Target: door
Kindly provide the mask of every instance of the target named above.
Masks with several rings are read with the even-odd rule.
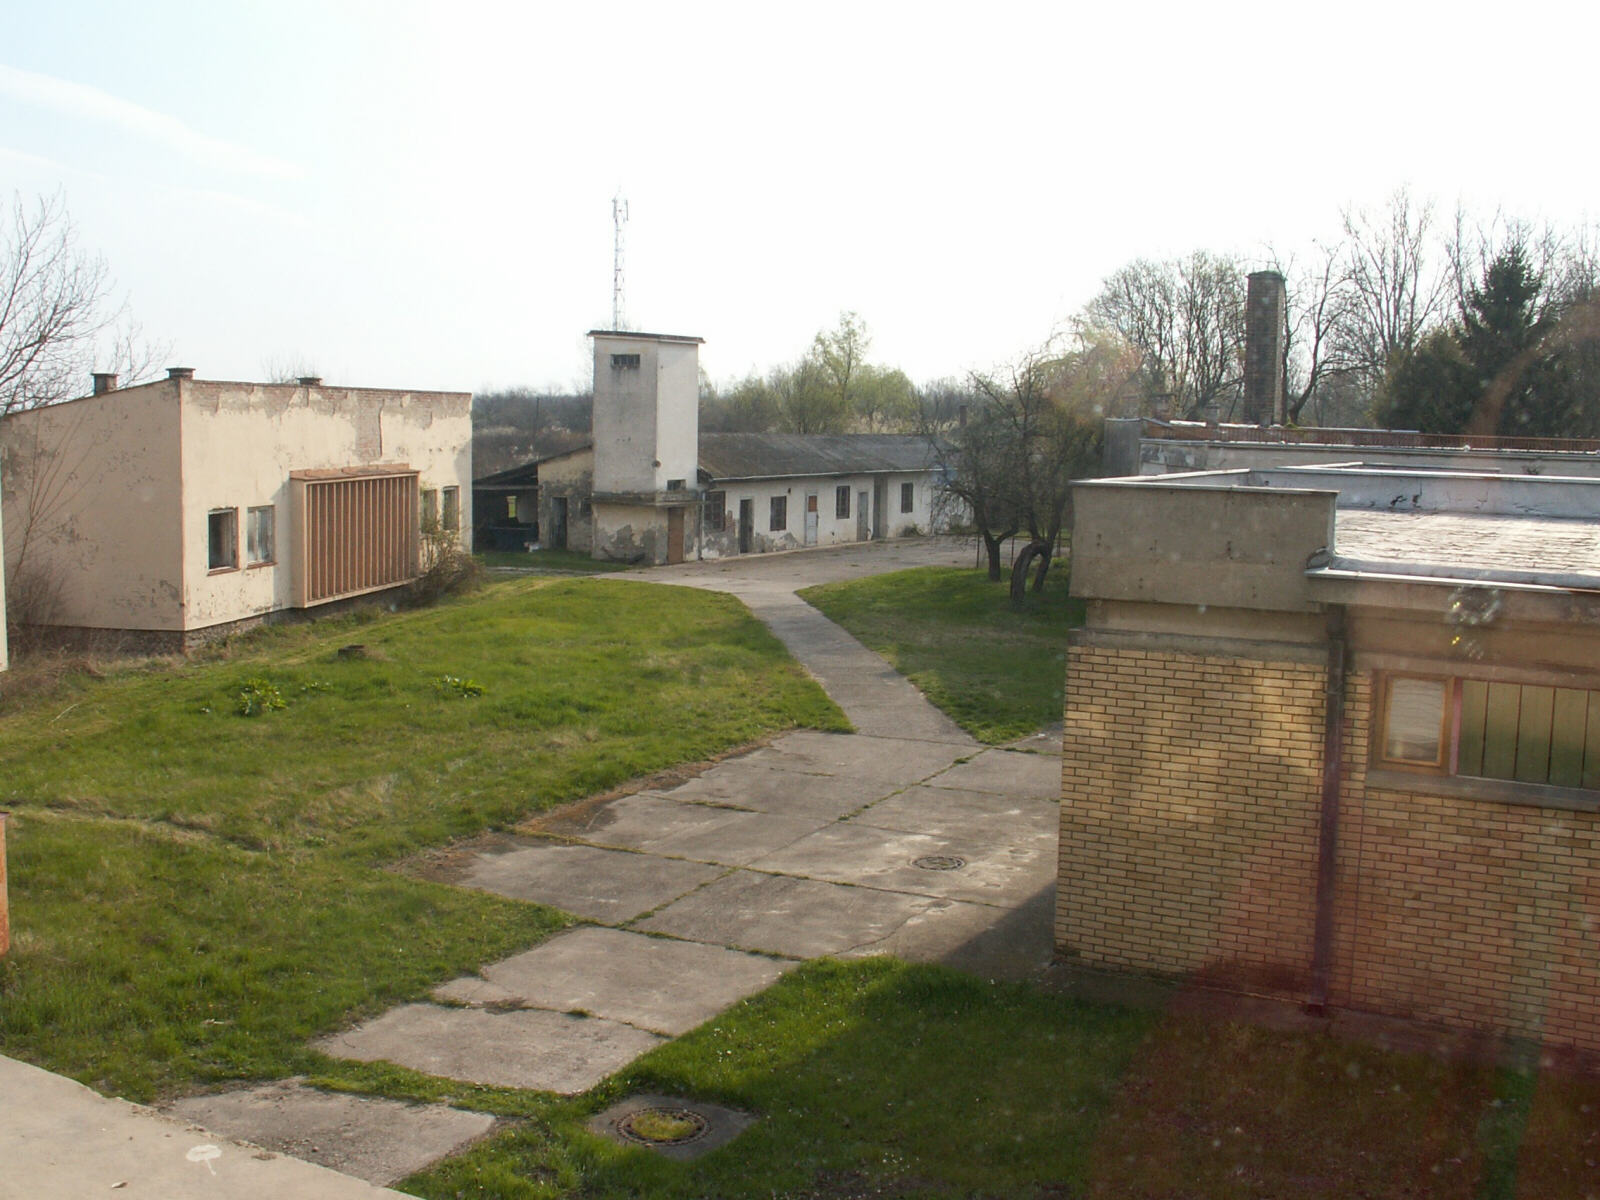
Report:
[[[817,493],[808,493],[806,497],[806,504],[804,534],[804,546],[815,546],[818,542],[818,526],[819,518]]]
[[[871,533],[870,518],[870,492],[860,490],[857,494],[857,540],[862,541],[870,540]]]
[[[667,564],[677,564],[684,562],[684,512],[682,508],[675,507],[667,509]]]
[[[740,499],[739,504],[738,533],[738,549],[741,554],[750,553],[752,544],[753,512],[753,499]]]
[[[872,533],[874,538],[880,539],[888,537],[886,517],[888,510],[888,480],[879,477],[874,484],[874,518],[872,524]]]
[[[552,499],[552,515],[549,544],[551,549],[566,550],[567,543],[568,499],[564,497],[557,497]]]

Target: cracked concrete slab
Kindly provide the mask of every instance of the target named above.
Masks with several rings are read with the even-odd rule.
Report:
[[[1000,836],[1009,842],[1019,837],[1057,836],[1060,817],[1059,803],[1047,800],[1014,798],[1000,794],[917,785],[875,803],[850,818],[850,823],[914,832],[981,839],[987,843]]]
[[[839,953],[878,942],[935,901],[919,896],[835,884],[817,880],[740,870],[669,906],[638,925],[639,929],[803,959]]]
[[[362,1061],[387,1061],[434,1076],[491,1086],[522,1088],[570,1095],[585,1091],[663,1041],[660,1036],[619,1022],[536,1009],[493,1011],[415,1003],[401,1006],[349,1030],[317,1040],[313,1048],[331,1056]]]
[[[1020,980],[1033,978],[1051,965],[1054,955],[1052,924],[1055,891],[1052,883],[1016,908],[999,912],[992,906],[962,901],[943,901],[918,912],[879,942],[847,953],[845,958],[874,954],[890,954],[912,961],[936,962],[986,978]]]
[[[1059,799],[1062,789],[1062,765],[1059,757],[990,748],[926,781],[931,785],[975,791],[987,791],[1008,796]]]
[[[436,988],[436,997],[465,1003],[492,1004],[514,1003],[560,1011],[581,1011],[662,1034],[675,1036],[698,1026],[737,1001],[772,984],[793,964],[712,945],[653,937],[619,930],[590,927],[564,933],[533,949],[482,969],[482,978],[467,977]]]
[[[542,903],[606,924],[621,924],[687,893],[721,873],[716,866],[623,851],[537,840],[518,849],[477,856],[461,877],[462,885],[514,898]]]
[[[950,767],[956,760],[979,750],[978,744],[956,745],[903,738],[805,731],[792,732],[737,761],[785,771],[834,776],[886,785],[885,791],[927,779]]]
[[[689,802],[714,802],[754,811],[800,819],[816,819],[819,823],[834,820],[893,790],[894,783],[876,779],[796,770],[754,759],[763,752],[721,764],[695,779],[662,794],[671,799]]]
[[[670,798],[660,794],[648,792],[625,796],[585,810],[570,821],[557,816],[543,825],[550,834],[673,857],[738,866],[769,853],[827,824],[834,815],[788,816]]]
[[[379,1185],[388,1185],[458,1151],[489,1132],[496,1120],[491,1115],[452,1108],[442,1104],[412,1104],[382,1098],[318,1091],[293,1078],[244,1089],[187,1097],[174,1103],[168,1111],[226,1137],[245,1141],[276,1153],[289,1155]]]
[[[752,868],[840,883],[933,897],[968,900],[1003,907],[1014,907],[1053,878],[1057,866],[1054,839],[1045,835],[1018,842],[1003,831],[957,837],[895,831],[857,823],[841,823],[830,826],[752,864]],[[919,858],[948,856],[966,860],[958,870],[930,870],[913,865]]]

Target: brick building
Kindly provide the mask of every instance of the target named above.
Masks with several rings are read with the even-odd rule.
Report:
[[[1069,646],[1056,944],[1066,958],[1092,965],[1198,977],[1223,986],[1470,1027],[1506,1030],[1600,1051],[1600,487],[1600,481],[1344,465],[1208,472],[1092,482],[1077,486],[1072,591],[1088,602],[1088,620]]]

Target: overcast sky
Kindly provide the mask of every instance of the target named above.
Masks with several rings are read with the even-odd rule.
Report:
[[[271,365],[306,365],[336,383],[458,389],[583,383],[589,371],[585,330],[611,323],[612,194],[626,194],[626,314],[630,327],[704,336],[702,363],[719,382],[792,359],[845,308],[859,311],[873,334],[873,356],[922,380],[998,363],[1043,340],[1126,261],[1205,248],[1257,255],[1336,235],[1341,205],[1378,205],[1393,189],[1577,226],[1595,219],[1600,172],[1592,148],[1597,8],[1592,4],[996,4],[564,4],[265,2],[4,2],[0,7],[0,187],[25,195],[62,192],[85,247],[103,255],[142,326],[203,378],[260,378]]]

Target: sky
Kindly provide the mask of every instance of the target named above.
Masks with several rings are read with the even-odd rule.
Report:
[[[703,336],[702,366],[720,383],[793,360],[847,309],[867,322],[873,359],[924,381],[1008,362],[1065,326],[1111,272],[1133,259],[1232,251],[1259,265],[1337,237],[1341,208],[1378,207],[1399,186],[1438,205],[1576,226],[1600,220],[1600,169],[1590,149],[1599,6],[1584,4],[1009,3],[577,4],[307,0],[0,3],[0,194],[62,196],[83,249],[101,256],[143,332],[204,379],[255,379],[295,367],[337,384],[455,390],[587,386],[589,329],[611,326],[614,195],[626,196],[624,311],[628,328]]]

